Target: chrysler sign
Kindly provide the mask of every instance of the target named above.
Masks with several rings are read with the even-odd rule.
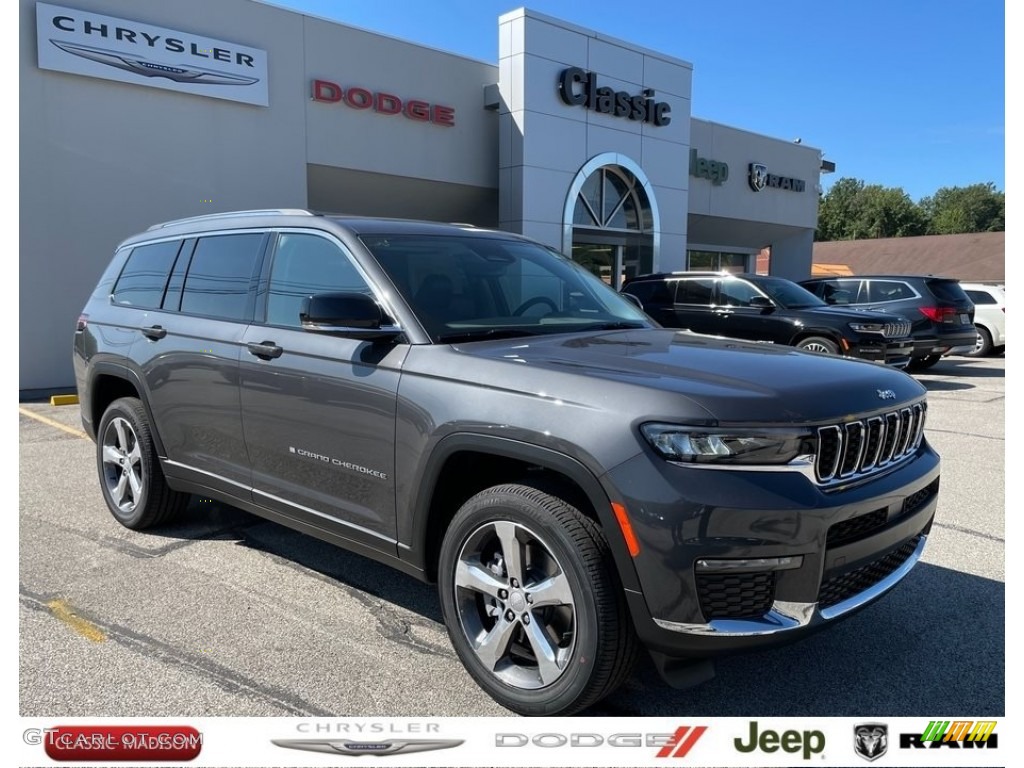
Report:
[[[77,9],[37,2],[36,11],[38,66],[42,68],[264,106],[268,106],[267,63],[266,51],[216,39]]]

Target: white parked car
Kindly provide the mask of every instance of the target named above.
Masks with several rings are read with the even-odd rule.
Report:
[[[962,282],[960,285],[974,304],[976,309],[974,323],[978,333],[977,344],[972,352],[966,353],[970,356],[979,357],[1003,352],[1005,348],[1005,289],[1003,285]]]

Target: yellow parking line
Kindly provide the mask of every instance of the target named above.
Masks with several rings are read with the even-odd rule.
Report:
[[[53,616],[87,639],[94,642],[105,642],[107,638],[104,632],[97,626],[75,614],[67,602],[59,599],[54,599],[45,604]]]
[[[52,419],[19,406],[19,411],[21,414],[45,424],[73,435],[79,437],[88,439],[88,435],[81,430],[71,427]]]

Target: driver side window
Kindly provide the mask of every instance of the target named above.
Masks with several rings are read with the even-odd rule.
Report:
[[[372,293],[369,287],[347,255],[335,243],[317,235],[297,233],[281,233],[271,269],[266,319],[266,324],[296,327],[300,327],[299,314],[303,299],[317,293],[338,292],[353,292]]]
[[[751,303],[751,299],[762,294],[750,284],[742,280],[728,279],[720,282],[720,304],[723,305],[741,307],[749,307]]]

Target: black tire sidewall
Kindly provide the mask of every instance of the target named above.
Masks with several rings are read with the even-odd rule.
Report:
[[[153,465],[154,455],[148,428],[143,414],[140,422],[141,403],[131,398],[123,398],[112,403],[104,413],[97,431],[97,466],[102,494],[112,515],[123,525],[129,528],[139,527],[148,507],[153,485]],[[131,426],[138,442],[140,457],[140,474],[142,481],[142,492],[132,512],[127,514],[120,510],[112,498],[107,487],[103,463],[103,445],[108,425],[117,417],[124,418]]]
[[[796,347],[804,351],[808,351],[804,345],[811,343],[820,343],[831,350],[826,354],[835,355],[839,355],[839,346],[832,340],[823,336],[811,336],[802,339],[796,343]],[[814,354],[823,354],[817,353]]]
[[[490,498],[474,497],[457,514],[447,532],[440,554],[438,583],[442,613],[452,643],[463,664],[480,686],[502,705],[521,714],[534,715],[553,715],[575,711],[574,702],[585,696],[590,687],[594,664],[601,640],[596,602],[582,575],[585,571],[575,543],[559,524],[540,508],[530,509],[529,501],[513,495],[499,493]],[[528,690],[510,686],[493,675],[479,660],[464,633],[455,603],[454,570],[460,551],[471,534],[484,524],[502,520],[522,524],[543,541],[558,561],[571,587],[576,605],[576,645],[566,669],[556,682],[543,688]]]

